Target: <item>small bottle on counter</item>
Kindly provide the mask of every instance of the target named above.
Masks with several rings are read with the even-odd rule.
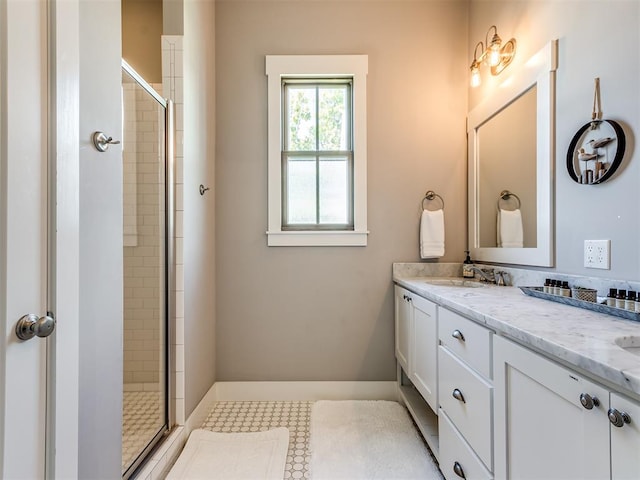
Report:
[[[470,253],[469,251],[465,251],[466,255],[466,257],[463,263],[462,276],[465,278],[474,278],[474,271],[470,268],[473,264],[473,262],[470,257]]]
[[[607,306],[616,307],[617,289],[615,288],[609,288],[609,293],[606,299],[606,302]]]
[[[556,295],[561,295],[561,282],[558,280],[554,280],[552,285],[553,285],[552,293]]]
[[[543,292],[546,293],[551,293],[551,279],[547,278],[545,281],[543,288]]]
[[[628,291],[627,296],[625,302],[625,309],[631,311],[635,311],[636,297],[636,292],[632,290]]]
[[[616,299],[616,307],[624,309],[625,308],[626,300],[626,290],[624,289],[619,289],[618,292]]]
[[[571,290],[569,286],[568,281],[563,281],[562,284],[561,288],[561,292],[562,296],[566,297],[570,297],[571,295]]]
[[[635,312],[640,313],[640,294],[637,294],[636,298],[635,307]]]

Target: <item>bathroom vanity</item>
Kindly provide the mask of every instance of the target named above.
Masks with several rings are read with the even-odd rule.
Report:
[[[400,395],[440,464],[440,468],[447,479],[470,478],[564,478],[640,478],[640,327],[640,323],[527,296],[517,288],[491,285],[452,277],[430,277],[414,276],[394,267],[396,352]]]

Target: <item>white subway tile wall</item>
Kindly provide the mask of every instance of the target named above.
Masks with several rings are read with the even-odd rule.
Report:
[[[162,92],[164,97],[173,100],[175,107],[175,204],[176,208],[175,221],[175,252],[176,272],[174,297],[176,301],[175,319],[170,319],[174,326],[173,344],[170,351],[174,354],[171,369],[171,383],[173,387],[173,402],[175,406],[175,420],[178,425],[183,425],[185,421],[184,358],[184,290],[183,237],[183,137],[184,127],[182,111],[184,106],[183,95],[183,37],[179,35],[163,35],[161,43],[162,57],[162,73],[163,87]]]

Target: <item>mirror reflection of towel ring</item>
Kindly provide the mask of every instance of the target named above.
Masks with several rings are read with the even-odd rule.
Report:
[[[498,212],[500,209],[507,210],[501,207],[501,203],[502,201],[507,202],[510,198],[514,198],[517,202],[517,206],[512,210],[516,210],[521,208],[521,202],[519,197],[515,194],[507,190],[503,190],[500,194],[500,197],[497,202],[497,206]]]
[[[426,206],[425,201],[432,201],[437,198],[441,201],[442,205],[441,209],[444,210],[444,201],[442,197],[433,191],[430,190],[426,192],[425,196],[422,201],[422,209],[426,211]]]

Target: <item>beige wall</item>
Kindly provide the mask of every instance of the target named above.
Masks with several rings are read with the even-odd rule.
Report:
[[[436,191],[446,202],[446,253],[442,261],[461,261],[466,247],[466,155],[465,132],[467,64],[467,3],[454,1],[384,1],[370,2],[262,1],[250,2],[233,0],[216,2],[216,117],[217,121],[216,180],[217,379],[221,381],[248,380],[388,380],[395,379],[391,264],[396,261],[419,261],[418,230],[421,200],[428,189]],[[367,54],[369,58],[368,93],[368,218],[370,233],[367,247],[267,247],[267,138],[265,54]],[[196,218],[207,223],[213,218]]]
[[[640,204],[640,164],[637,160],[635,135],[640,131],[640,48],[640,4],[637,0],[513,1],[497,1],[473,0],[470,5],[470,26],[468,64],[470,64],[475,43],[483,39],[489,26],[495,24],[503,39],[515,37],[518,43],[517,56],[509,69],[517,69],[553,38],[559,38],[559,68],[557,73],[555,183],[556,270],[560,272],[617,279],[637,280],[640,269],[640,216],[637,209]],[[591,119],[594,77],[600,77],[604,117],[622,123],[627,136],[627,151],[622,166],[613,178],[605,184],[593,186],[579,185],[571,180],[566,169],[566,156],[570,141],[577,130]],[[583,268],[583,242],[588,239],[611,239],[611,270],[596,270]],[[496,86],[497,79],[484,75],[482,87],[470,90],[470,109],[474,106]]]
[[[214,62],[215,40],[215,3],[207,0],[200,1],[193,0],[185,2],[184,17],[185,30],[183,55],[184,61],[184,142],[183,183],[184,219],[176,217],[176,226],[183,223],[183,236],[184,290],[184,328],[185,412],[187,418],[215,380],[215,305],[216,291],[214,250],[215,246],[214,176],[215,158],[215,67]],[[198,188],[200,184],[213,188],[202,197],[199,193]],[[177,123],[183,114],[181,109],[177,109]]]
[[[161,36],[163,32],[163,0],[122,0],[122,56],[148,83],[161,83],[162,79],[161,56]]]

